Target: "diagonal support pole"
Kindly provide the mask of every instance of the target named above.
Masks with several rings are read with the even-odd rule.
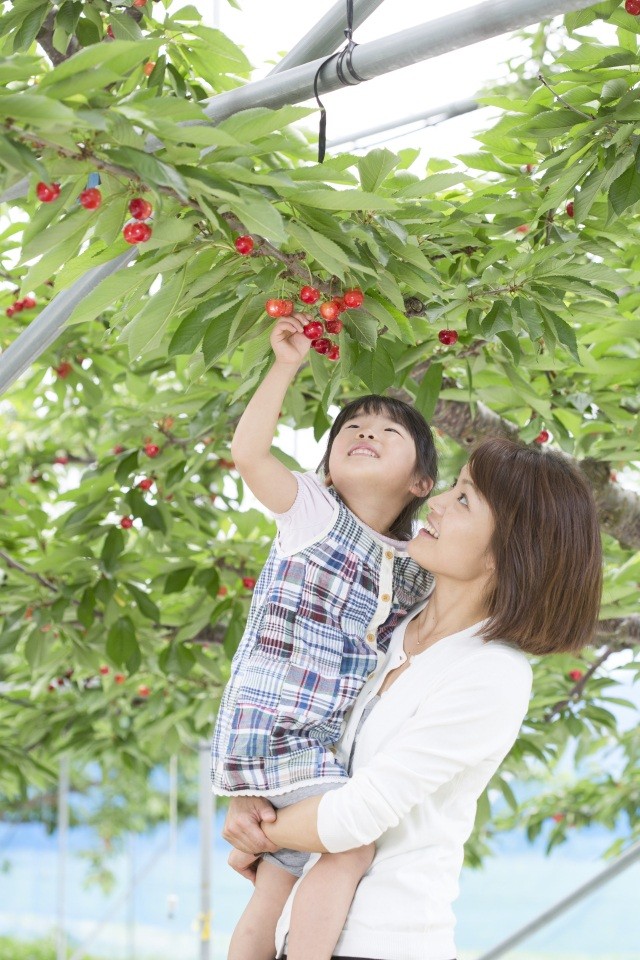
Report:
[[[434,126],[449,119],[469,113],[479,109],[481,105],[474,99],[468,98],[430,109],[366,129],[358,131],[350,135],[334,139],[328,142],[327,146],[334,147],[347,143],[354,144],[364,139],[378,134],[397,130],[402,127],[420,123],[419,129],[430,126]]]
[[[353,67],[360,78],[369,79],[538,22],[544,19],[593,6],[593,0],[486,0],[479,5],[356,47],[353,52]],[[242,110],[257,107],[274,108],[307,100],[312,96],[314,76],[324,60],[320,59],[284,71],[213,97],[207,103],[205,112],[211,121],[218,122]],[[52,343],[71,311],[67,306],[72,300],[74,306],[106,276],[124,266],[136,253],[128,252],[93,271],[104,271],[102,277],[91,271],[52,301],[38,319],[48,316],[52,318],[46,327],[48,336],[41,341],[32,331],[33,323],[0,358],[0,394]],[[320,76],[319,89],[323,94],[342,87],[334,61],[324,64]],[[145,147],[150,153],[163,145],[157,138],[149,138]]]

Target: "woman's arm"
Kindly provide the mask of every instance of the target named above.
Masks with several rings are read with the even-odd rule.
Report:
[[[318,812],[321,797],[310,797],[281,810],[277,810],[275,822],[262,824],[262,829],[268,840],[279,848],[287,848],[307,852],[328,852],[322,843],[317,830]]]

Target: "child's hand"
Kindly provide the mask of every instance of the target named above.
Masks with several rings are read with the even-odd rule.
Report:
[[[250,854],[234,849],[229,855],[228,860],[228,864],[238,873],[248,879],[255,885],[257,870],[261,857]]]
[[[291,316],[279,319],[271,333],[270,340],[277,361],[281,363],[300,365],[308,354],[311,347],[311,341],[302,332],[304,326],[309,322],[311,318],[302,314],[296,313]]]

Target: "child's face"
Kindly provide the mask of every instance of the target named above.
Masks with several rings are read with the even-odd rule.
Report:
[[[360,490],[370,497],[372,489],[378,490],[383,497],[397,496],[399,511],[412,496],[425,496],[432,484],[416,480],[416,450],[414,441],[408,430],[384,414],[358,413],[352,419],[345,422],[334,440],[329,457],[329,472],[331,481],[338,492],[355,497]]]

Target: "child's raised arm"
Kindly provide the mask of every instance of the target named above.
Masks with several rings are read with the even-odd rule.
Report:
[[[231,443],[231,452],[235,465],[246,484],[261,503],[273,513],[283,513],[290,509],[297,495],[297,482],[291,471],[280,462],[270,451],[283,401],[288,388],[309,351],[312,342],[301,332],[309,319],[301,314],[295,314],[290,317],[280,319],[272,331],[271,342],[275,355],[275,361],[250,401],[238,423]]]

